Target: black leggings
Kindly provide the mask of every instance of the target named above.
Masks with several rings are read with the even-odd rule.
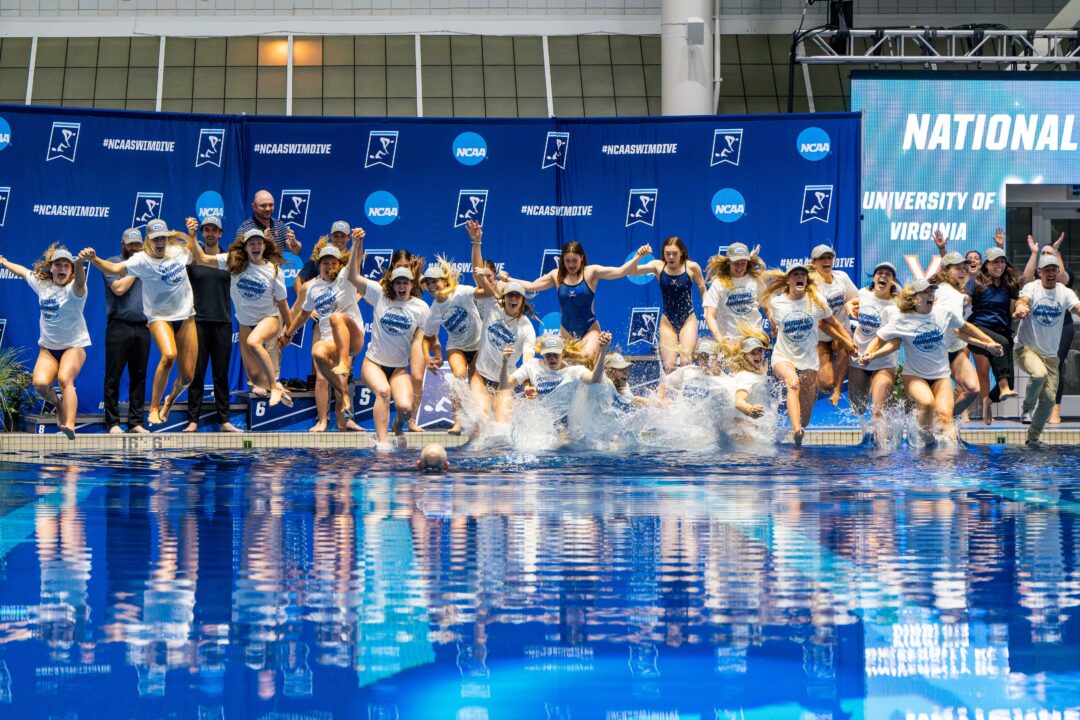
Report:
[[[1075,332],[1075,322],[1067,322],[1063,326],[1061,339],[1059,345],[1058,353],[1059,363],[1059,376],[1055,403],[1060,404],[1062,399],[1065,382],[1066,360],[1072,344]]]
[[[995,382],[989,390],[991,402],[998,402],[1000,398],[1000,391],[997,383],[1004,379],[1007,380],[1010,387],[1015,389],[1014,380],[1013,333],[1011,328],[999,326],[987,326],[976,324],[977,327],[990,337],[994,341],[1001,345],[1004,351],[1003,355],[999,357],[990,354],[986,349],[970,345],[971,352],[988,358]]]

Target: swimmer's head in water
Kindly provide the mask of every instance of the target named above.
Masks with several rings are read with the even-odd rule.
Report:
[[[417,466],[419,472],[427,474],[429,473],[434,474],[447,472],[449,469],[449,464],[447,454],[445,449],[441,444],[433,443],[423,448]]]

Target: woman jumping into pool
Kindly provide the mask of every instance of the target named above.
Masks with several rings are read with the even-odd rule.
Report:
[[[835,251],[829,245],[821,244],[814,247],[811,253],[812,278],[837,322],[846,329],[849,325],[849,317],[845,308],[846,304],[857,296],[859,290],[845,272],[833,269],[835,258]],[[831,336],[820,328],[817,332],[817,351],[819,363],[818,382],[819,391],[830,393],[830,401],[835,407],[839,402],[844,378],[846,377],[851,356],[841,348],[834,344]]]
[[[833,317],[831,311],[818,291],[806,265],[794,262],[784,271],[772,271],[767,274],[760,300],[777,340],[772,356],[772,367],[787,389],[787,407],[796,446],[800,446],[817,397],[819,357],[817,351],[817,329],[822,328],[849,353],[853,353],[856,348],[847,330]]]
[[[770,343],[768,336],[760,326],[742,322],[738,327],[740,335],[729,339],[720,347],[733,374],[734,406],[739,414],[733,417],[732,434],[737,437],[761,437],[766,429],[762,420],[769,407],[769,394],[766,353]]]
[[[664,241],[661,249],[662,258],[638,265],[631,271],[630,275],[653,274],[658,280],[663,306],[659,328],[659,344],[661,360],[665,374],[675,370],[681,350],[682,357],[691,357],[698,337],[698,322],[693,303],[692,288],[696,287],[703,298],[706,294],[706,287],[701,267],[689,258],[685,244],[678,236],[671,236]]]
[[[574,240],[564,244],[557,268],[530,282],[520,282],[525,292],[536,292],[555,287],[557,291],[561,315],[561,334],[565,337],[576,337],[582,340],[584,353],[589,356],[595,356],[599,346],[600,327],[594,312],[595,287],[598,281],[620,279],[632,274],[642,257],[651,253],[651,247],[647,245],[640,246],[634,255],[622,265],[617,267],[590,265],[581,242]]]
[[[276,244],[268,240],[262,230],[252,228],[234,240],[227,252],[208,256],[195,240],[193,232],[198,225],[194,218],[188,218],[188,248],[198,264],[228,271],[231,275],[230,292],[239,328],[239,337],[242,360],[255,396],[269,395],[269,406],[281,403],[291,407],[292,399],[277,378],[273,361],[265,345],[269,342],[277,342],[279,331],[290,323],[290,311],[287,301],[287,293],[281,268],[283,258]]]
[[[404,430],[421,398],[415,395],[409,371],[410,359],[414,354],[422,354],[423,330],[429,311],[425,303],[413,295],[415,283],[412,266],[401,265],[392,269],[377,282],[363,277],[360,272],[360,259],[363,255],[363,234],[356,238],[347,270],[350,282],[362,293],[365,301],[375,309],[371,327],[371,339],[361,369],[361,380],[376,396],[373,414],[378,443],[386,443],[389,431],[389,405],[392,397],[396,408],[397,416],[394,423],[394,431],[399,448],[405,446]]]
[[[312,343],[312,357],[322,380],[336,391],[339,429],[355,431],[361,429],[352,420],[352,405],[348,383],[353,358],[364,348],[364,323],[357,304],[356,290],[343,270],[342,251],[334,244],[327,244],[319,250],[319,275],[302,286],[292,313],[292,321],[280,339],[283,348],[290,343],[296,331],[314,314],[318,322],[319,338]],[[328,428],[327,402],[317,402],[318,421],[311,431],[320,432]],[[364,231],[357,229],[353,236],[362,239]]]
[[[150,425],[166,422],[173,404],[192,381],[198,354],[198,337],[194,317],[194,298],[186,268],[194,256],[189,249],[189,244],[199,245],[182,233],[172,233],[163,220],[152,220],[147,224],[144,250],[119,263],[112,263],[97,256],[91,247],[81,253],[107,275],[120,276],[131,274],[141,280],[144,309],[151,335],[160,353],[160,360],[153,380],[148,419]],[[179,371],[170,392],[162,399],[174,363]]]
[[[848,302],[847,313],[858,321],[854,336],[857,348],[849,369],[849,398],[854,409],[860,416],[865,412],[869,401],[875,437],[881,442],[885,436],[887,428],[883,425],[885,405],[893,392],[898,356],[896,352],[881,355],[868,364],[862,365],[861,360],[880,330],[897,310],[895,299],[899,289],[895,277],[895,268],[891,263],[881,262],[874,270],[870,286],[860,289],[856,298]]]
[[[86,278],[83,262],[93,255],[81,253],[77,261],[65,247],[54,244],[45,253],[30,269],[12,262],[0,255],[0,266],[26,282],[39,298],[39,350],[32,374],[32,383],[38,395],[55,407],[58,428],[69,439],[74,439],[77,397],[74,383],[86,359],[85,348],[92,345],[83,313],[86,297]],[[54,381],[58,384],[61,395],[59,399],[53,389]]]
[[[947,346],[947,334],[956,331],[966,342],[981,345],[994,356],[1002,353],[1002,347],[993,341],[985,343],[977,337],[983,334],[966,322],[952,307],[935,304],[936,286],[925,279],[919,279],[906,286],[900,293],[897,300],[898,312],[891,315],[859,360],[863,367],[903,347],[905,355],[902,377],[905,391],[919,409],[919,423],[925,441],[932,439],[935,415],[942,435],[953,440],[956,434],[953,422],[954,398]]]
[[[739,322],[745,322],[761,327],[762,319],[758,297],[762,286],[762,275],[766,269],[765,263],[759,258],[757,249],[750,251],[745,244],[736,242],[730,245],[724,255],[717,255],[710,258],[706,269],[707,277],[710,282],[703,304],[706,324],[713,337],[720,344],[729,339],[739,337]]]

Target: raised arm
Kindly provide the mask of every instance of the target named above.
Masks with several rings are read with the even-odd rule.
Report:
[[[556,270],[552,270],[531,282],[522,280],[508,276],[504,278],[505,282],[517,282],[521,284],[524,291],[528,293],[532,293],[537,292],[555,287]]]
[[[641,258],[652,252],[651,246],[647,244],[639,247],[633,256],[622,265],[617,267],[601,266],[587,266],[585,280],[611,280],[623,278],[631,274],[633,270],[637,267]]]
[[[348,265],[346,269],[348,281],[361,292],[366,292],[367,279],[360,274],[361,260],[364,253],[363,248],[363,242],[365,235],[363,228],[353,228],[352,232],[353,244]]]
[[[934,230],[933,238],[939,252],[939,255],[943,257],[947,254],[947,241],[940,229]]]
[[[86,258],[82,258],[82,252],[80,252],[74,264],[73,280],[74,286],[74,293],[76,297],[82,298],[86,296],[86,275],[85,264]]]
[[[1058,261],[1060,270],[1059,275],[1059,282],[1067,286],[1070,281],[1070,274],[1065,263],[1063,258],[1060,253],[1060,247],[1065,239],[1065,235],[1063,231],[1057,240],[1053,242],[1051,246]]]
[[[12,273],[21,279],[26,279],[29,275],[31,270],[21,265],[12,262],[0,255],[0,266]]]
[[[192,217],[187,217],[186,222],[187,234],[186,238],[187,244],[187,248],[192,257],[193,261],[196,265],[217,267],[217,260],[215,256],[206,254],[203,249],[196,240],[196,233],[198,229],[198,221]]]
[[[583,378],[583,382],[590,384],[596,384],[601,382],[604,378],[604,361],[608,351],[612,337],[611,332],[600,332],[599,341],[599,349],[593,370],[591,374]]]
[[[1037,265],[1039,252],[1039,245],[1030,233],[1027,237],[1027,244],[1030,251],[1030,255],[1023,270],[1022,276],[1024,283],[1034,282]]]
[[[96,251],[92,248],[86,248],[79,252],[78,257],[84,261],[88,260],[96,267],[104,273],[108,275],[122,277],[127,275],[127,267],[125,263],[115,263],[102,259],[96,255]]]
[[[495,287],[484,265],[481,247],[483,231],[479,224],[473,220],[468,220],[466,224],[466,229],[471,241],[471,262],[474,279],[478,286],[474,297],[480,299],[493,297],[495,293]]]
[[[642,264],[635,264],[631,269],[627,276],[636,276],[652,274],[654,275],[658,275],[659,271],[663,266],[663,260],[652,260]]]

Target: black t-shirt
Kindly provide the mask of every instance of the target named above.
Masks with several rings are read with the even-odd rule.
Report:
[[[230,287],[231,277],[228,271],[192,263],[187,269],[194,297],[195,315],[196,321],[213,322],[231,322],[232,316],[230,297]]]
[[[305,283],[319,276],[319,265],[315,260],[308,259],[304,264],[298,273],[301,281]]]

